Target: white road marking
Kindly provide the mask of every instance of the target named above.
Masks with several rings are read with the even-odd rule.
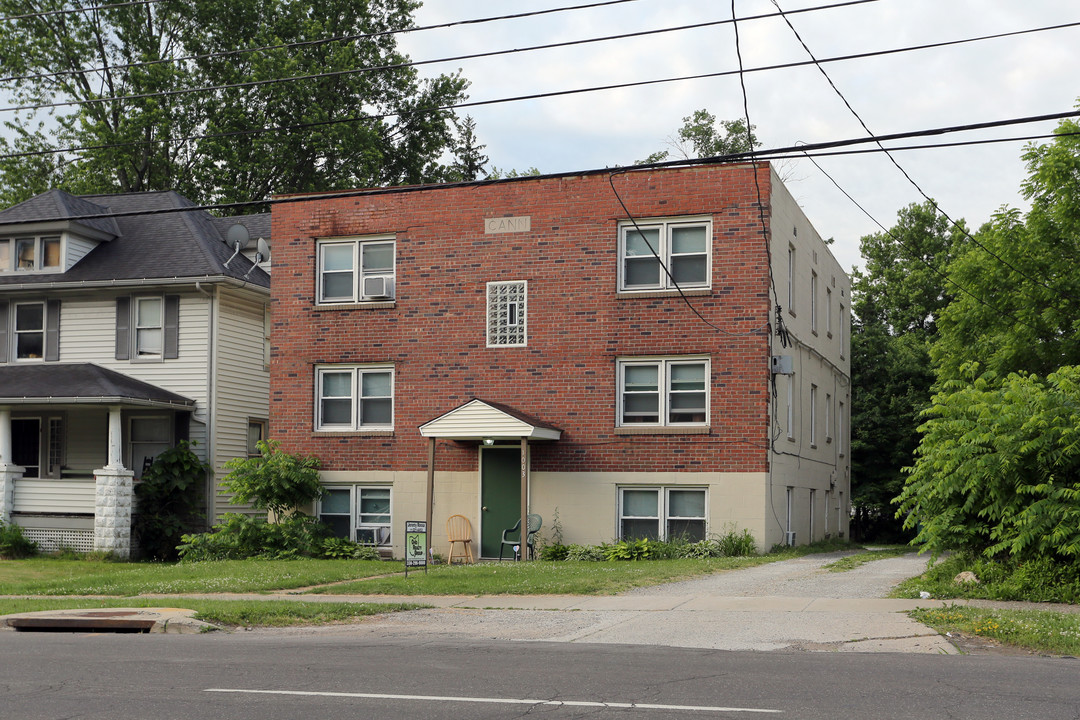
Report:
[[[204,692],[331,697],[339,697],[369,699],[426,701],[526,705],[562,706],[631,709],[663,710],[672,711],[728,713],[738,712],[745,713],[781,713],[781,710],[771,709],[641,703],[628,703],[593,701],[550,700],[513,698],[491,698],[368,693],[330,692],[281,690],[210,688]]]

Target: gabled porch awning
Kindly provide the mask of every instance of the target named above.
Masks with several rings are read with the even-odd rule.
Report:
[[[151,384],[91,363],[41,363],[21,365],[16,364],[0,367],[0,405],[87,404],[137,406],[189,410],[197,403],[193,400]]]
[[[474,399],[420,426],[419,431],[423,437],[462,440],[505,439],[560,440],[561,430],[543,421],[503,404],[479,399]]]

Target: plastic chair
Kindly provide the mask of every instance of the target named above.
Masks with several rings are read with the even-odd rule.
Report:
[[[474,559],[471,549],[471,525],[468,519],[462,515],[458,514],[449,517],[446,524],[447,533],[450,543],[450,553],[447,561],[448,565],[452,564],[455,556],[456,544],[460,543],[461,547],[457,557],[472,564]]]
[[[504,551],[507,546],[512,548],[516,545],[520,545],[520,518],[511,529],[503,530],[500,548],[500,555],[499,560],[502,561]],[[526,543],[528,549],[529,557],[533,557],[534,545],[534,536],[542,525],[542,517],[537,514],[529,514],[527,517],[528,531]],[[515,560],[518,559],[518,554],[515,554]],[[517,538],[510,537],[516,535]]]

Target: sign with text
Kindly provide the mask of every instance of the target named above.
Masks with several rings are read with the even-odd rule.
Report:
[[[484,221],[485,234],[523,233],[522,232],[531,232],[531,216],[487,218]]]
[[[427,523],[423,521],[406,521],[405,546],[405,560],[406,570],[411,567],[425,567],[425,572],[428,563],[427,552]]]

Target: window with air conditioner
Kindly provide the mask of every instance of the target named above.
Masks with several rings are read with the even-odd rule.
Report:
[[[389,300],[395,298],[395,241],[393,237],[382,236],[348,239],[322,240],[318,242],[318,275],[317,303],[326,305]]]
[[[387,547],[392,541],[391,487],[387,486],[350,485],[325,488],[325,495],[320,499],[318,515],[319,519],[330,526],[334,535],[364,544]]]

